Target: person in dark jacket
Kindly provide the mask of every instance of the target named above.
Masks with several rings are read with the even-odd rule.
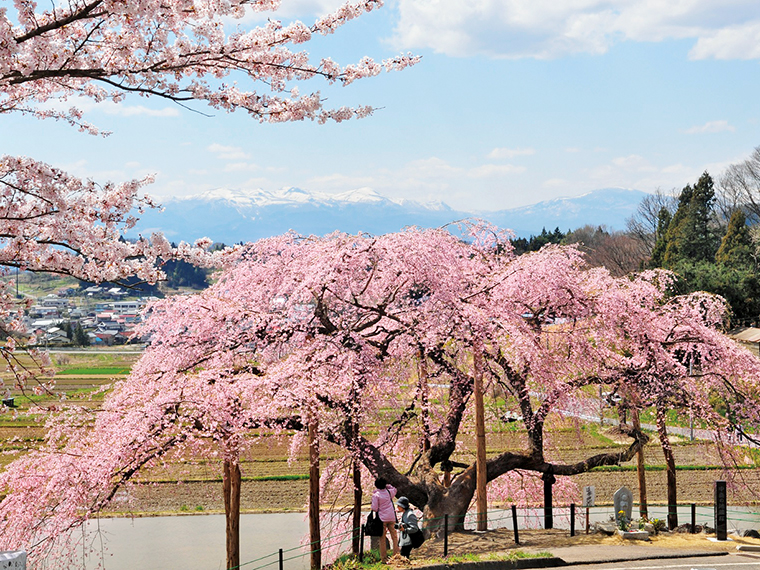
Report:
[[[411,508],[408,498],[401,496],[396,502],[397,511],[401,513],[399,525],[399,529],[401,532],[399,540],[400,554],[408,558],[413,547],[412,541],[410,535],[417,532],[422,532],[418,524],[418,520]]]

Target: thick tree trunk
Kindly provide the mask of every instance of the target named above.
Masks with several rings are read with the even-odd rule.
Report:
[[[448,520],[449,532],[456,530],[463,530],[465,517],[473,496],[473,492],[467,492],[463,489],[458,491],[450,492],[451,486],[441,493],[434,493],[430,500],[424,507],[423,512],[423,516],[425,523],[425,530],[430,532],[430,535],[434,535],[443,536],[444,520],[444,515],[448,515]]]
[[[223,488],[225,508],[226,526],[226,540],[227,568],[237,568],[240,564],[240,537],[239,532],[241,475],[238,462],[231,459],[225,458],[223,468]]]
[[[317,425],[315,419],[309,425],[308,429],[309,441],[309,457],[310,461],[309,478],[309,520],[311,551],[311,569],[318,570],[321,568],[321,540],[320,517],[319,492],[320,467],[319,464],[319,445],[317,437]]]
[[[667,433],[667,427],[665,417],[665,413],[658,405],[657,410],[657,423],[658,433],[666,464],[668,513],[667,520],[669,529],[672,530],[678,526],[677,505],[676,468],[674,457]]]

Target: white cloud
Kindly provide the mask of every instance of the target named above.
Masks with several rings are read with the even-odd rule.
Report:
[[[377,182],[374,178],[366,176],[351,176],[340,173],[336,173],[324,176],[314,177],[309,180],[309,188],[312,188],[325,191],[330,191],[352,189],[363,187],[372,187]]]
[[[111,102],[102,102],[95,106],[95,110],[100,110],[109,115],[114,115],[126,117],[131,117],[141,115],[151,117],[176,117],[180,115],[179,109],[172,107],[165,107],[161,109],[151,109],[141,105],[133,106],[122,104],[118,104]]]
[[[614,166],[623,168],[630,171],[652,171],[656,169],[643,157],[635,154],[622,157],[613,158],[612,162]]]
[[[658,164],[640,155],[633,154],[626,156],[616,157],[606,164],[601,164],[583,171],[587,180],[585,186],[592,188],[617,187],[634,188],[645,191],[653,191],[658,188],[682,188],[685,184],[695,182],[706,168],[714,174],[720,172],[711,165],[688,166],[680,163]]]
[[[548,188],[559,188],[568,186],[568,181],[560,178],[552,178],[544,181],[542,186]]]
[[[164,107],[160,109],[155,109],[140,105],[130,105],[126,103],[115,103],[109,100],[98,102],[86,97],[75,97],[68,99],[56,99],[44,102],[38,106],[42,109],[48,109],[66,113],[70,108],[75,107],[84,113],[99,112],[113,116],[131,117],[138,116],[161,117],[176,117],[180,115],[178,107]]]
[[[260,166],[254,163],[242,162],[232,162],[225,165],[224,170],[226,172],[234,172],[255,171],[260,170]]]
[[[526,171],[526,167],[508,164],[504,165],[485,164],[470,170],[470,175],[474,177],[479,178],[512,174],[518,174]]]
[[[426,159],[421,159],[409,162],[404,169],[408,175],[419,177],[433,177],[435,178],[446,177],[452,174],[462,174],[462,169],[451,165],[444,160],[436,157],[431,157]]]
[[[614,44],[623,41],[657,42],[669,39],[694,39],[696,43],[691,54],[691,58],[760,58],[760,4],[755,0],[685,0],[669,2],[658,0],[489,0],[399,0],[399,19],[392,39],[402,49],[428,48],[438,52],[456,56],[482,54],[494,57],[517,58],[525,57],[550,58],[576,53],[603,54]]]
[[[699,126],[694,126],[684,131],[687,134],[710,134],[729,131],[730,132],[735,131],[735,127],[731,125],[725,120],[720,120],[718,121],[711,121]]]
[[[581,152],[581,149],[577,147],[567,147],[566,149],[565,147],[565,152],[570,153],[577,153]]]
[[[234,146],[227,146],[216,143],[207,146],[207,150],[216,155],[218,159],[229,161],[239,160],[238,161],[250,158],[248,154],[244,152],[242,148]]]
[[[705,59],[709,58],[720,59],[760,59],[760,22],[754,21],[746,24],[719,29],[708,35],[699,38],[689,55],[693,59]]]
[[[526,156],[535,154],[535,149],[531,148],[517,148],[513,149],[507,148],[495,148],[488,154],[488,158],[497,160],[500,159],[510,159],[519,156]]]

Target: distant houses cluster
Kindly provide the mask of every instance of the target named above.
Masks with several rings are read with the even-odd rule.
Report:
[[[152,296],[129,298],[130,292],[120,287],[107,287],[92,286],[83,291],[70,288],[66,288],[37,299],[35,303],[28,308],[25,317],[26,330],[37,338],[37,345],[52,346],[77,345],[109,346],[134,342],[134,328],[142,319],[141,312],[149,302],[158,299]]]

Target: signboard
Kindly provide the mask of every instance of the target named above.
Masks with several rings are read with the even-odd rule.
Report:
[[[591,507],[595,506],[595,486],[585,486],[583,493],[583,507]]]

